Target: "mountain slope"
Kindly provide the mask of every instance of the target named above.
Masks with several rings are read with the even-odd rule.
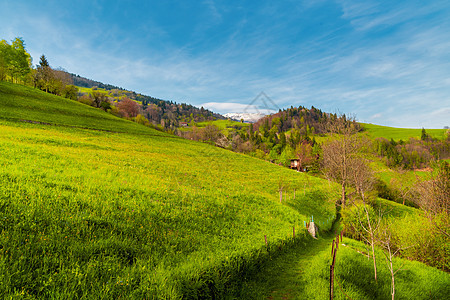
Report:
[[[0,83],[0,198],[0,294],[6,298],[21,294],[39,298],[59,297],[67,299],[92,298],[196,298],[213,297],[238,288],[242,277],[257,271],[262,263],[278,252],[279,246],[308,241],[303,224],[312,215],[321,228],[328,229],[335,216],[334,202],[338,195],[336,189],[325,181],[256,159],[208,145],[170,136],[77,103],[20,86]],[[279,189],[283,185],[283,200],[281,204]],[[296,229],[296,239],[292,240],[293,225]],[[33,120],[34,124],[20,120]]]

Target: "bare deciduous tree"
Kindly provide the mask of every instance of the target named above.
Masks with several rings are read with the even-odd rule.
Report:
[[[378,211],[377,215],[371,214],[368,205],[368,193],[373,190],[375,182],[373,172],[369,166],[367,160],[361,157],[352,158],[350,182],[355,189],[362,201],[363,212],[364,216],[361,216],[360,210],[357,210],[359,224],[364,232],[360,232],[361,236],[365,241],[366,243],[370,245],[372,252],[372,256],[374,267],[374,275],[376,281],[377,279],[377,267],[375,251],[376,237],[376,233],[380,224],[383,214],[381,208]],[[354,229],[358,230],[357,225]]]
[[[337,182],[341,185],[341,205],[345,207],[346,203],[346,189],[351,180],[351,171],[354,160],[353,158],[361,151],[361,139],[356,134],[357,130],[353,127],[351,122],[344,121],[339,119],[329,124],[333,134],[334,139],[323,145],[323,161],[325,173],[327,177]]]
[[[450,189],[450,165],[446,162],[442,162],[437,171],[436,174],[431,174],[431,179],[423,181],[419,181],[416,186],[419,196],[416,200],[418,205],[424,210],[432,223],[441,233],[448,237],[450,236],[449,231],[450,224],[449,219]],[[441,222],[435,222],[438,217],[442,215]]]
[[[314,160],[314,156],[312,152],[312,148],[311,144],[305,141],[304,141],[297,145],[297,146],[295,150],[295,154],[298,160],[298,169],[300,172],[300,169],[305,167],[309,164]]]
[[[404,263],[399,267],[397,268],[394,267],[394,257],[402,251],[408,248],[413,247],[411,246],[406,247],[402,247],[395,249],[393,245],[391,229],[386,225],[382,230],[379,230],[379,234],[377,236],[377,241],[382,248],[384,249],[383,253],[385,256],[388,267],[391,277],[391,299],[394,300],[395,298],[395,276],[398,271],[402,270]]]

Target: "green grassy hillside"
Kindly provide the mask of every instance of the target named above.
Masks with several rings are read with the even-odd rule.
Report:
[[[258,270],[260,265],[284,245],[308,241],[303,224],[312,215],[322,229],[329,229],[335,216],[334,201],[339,196],[333,186],[322,180],[259,160],[208,145],[170,136],[78,103],[21,86],[0,83],[0,275],[0,294],[3,299],[12,297],[76,299],[85,298],[142,298],[153,299],[202,298],[239,288],[240,279]],[[284,185],[283,203],[279,197],[279,185]],[[297,239],[292,241],[292,226],[296,227]],[[20,120],[53,124],[57,126],[24,122]],[[269,243],[266,248],[264,235]]]
[[[387,264],[381,249],[376,249],[378,281],[374,280],[373,262],[367,258],[367,247],[362,243],[345,237],[339,247],[336,257],[334,289],[334,299],[391,299],[391,276]],[[393,264],[395,270],[400,269],[395,276],[395,299],[447,299],[450,292],[450,275],[444,272],[417,262],[395,257]],[[304,295],[304,299],[329,299],[329,276],[331,260],[331,245],[328,250],[313,258],[309,267],[305,270],[311,280],[307,284]]]
[[[36,89],[0,81],[0,118],[5,120],[16,121],[29,121],[40,122],[53,125],[67,126],[118,132],[123,132],[141,134],[147,134],[167,136],[166,134],[153,130],[124,119],[119,118],[95,108],[70,100],[57,96],[51,95]]]
[[[408,140],[410,137],[419,138],[420,140],[422,129],[397,128],[393,127],[389,127],[371,124],[362,123],[363,128],[368,132],[370,136],[374,138],[381,137],[385,138],[390,140],[391,138],[396,141],[401,140]],[[427,134],[434,138],[442,139],[445,138],[446,129],[426,129]]]

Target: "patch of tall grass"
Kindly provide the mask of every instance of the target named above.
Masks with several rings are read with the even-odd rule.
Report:
[[[364,244],[348,238],[344,238],[337,252],[335,270],[334,299],[368,299],[391,299],[391,276],[383,254],[380,249],[376,249],[378,277],[376,282],[374,278],[373,262],[366,255],[368,250]],[[447,299],[450,292],[450,275],[437,269],[427,266],[422,263],[399,258],[394,258],[394,269],[401,268],[395,276],[395,299]],[[309,278],[305,291],[304,299],[329,299],[329,287],[331,256],[331,245],[329,250],[319,255],[314,257],[310,267],[306,271],[306,277]]]
[[[333,184],[329,186],[325,181],[256,159],[201,143],[158,135],[145,135],[131,129],[131,134],[83,129],[76,126],[62,127],[0,120],[0,263],[0,294],[2,298],[16,297],[41,298],[147,298],[170,299],[213,297],[234,288],[242,275],[257,271],[259,264],[284,247],[292,244],[292,227],[296,227],[297,239],[303,239],[305,234],[304,223],[314,213],[314,220],[327,230],[335,216],[334,201],[339,195]],[[284,200],[279,201],[279,180],[285,182]],[[264,236],[269,240],[266,247]]]

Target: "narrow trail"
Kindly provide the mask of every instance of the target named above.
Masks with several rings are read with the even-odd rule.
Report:
[[[273,260],[264,267],[259,274],[249,281],[245,282],[239,299],[267,299],[271,300],[280,299],[305,299],[304,289],[307,283],[307,275],[304,271],[311,265],[311,261],[314,256],[319,255],[325,251],[329,251],[329,248],[335,236],[334,229],[333,233],[323,234],[317,239],[312,241],[305,247],[297,247],[282,255]]]

